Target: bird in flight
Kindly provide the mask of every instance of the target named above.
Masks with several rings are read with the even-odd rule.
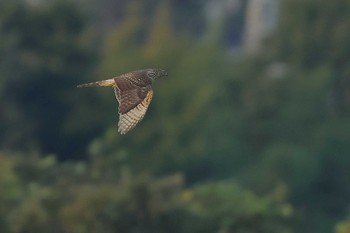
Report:
[[[166,71],[161,69],[142,69],[123,74],[110,79],[89,83],[78,85],[79,88],[86,87],[102,86],[103,87],[112,87],[114,90],[116,98],[119,104],[118,112],[119,112],[118,132],[125,134],[136,126],[143,118],[145,114],[152,99],[153,95],[152,85],[154,81],[169,74]]]

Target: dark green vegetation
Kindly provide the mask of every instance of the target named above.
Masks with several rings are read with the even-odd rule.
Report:
[[[201,12],[202,1],[120,1],[120,11],[110,15],[102,13],[113,1],[83,1],[80,5],[65,1],[44,1],[40,4],[28,5],[20,1],[2,0],[0,6],[0,222],[0,233],[53,232],[87,232],[254,233],[329,232],[350,233],[350,223],[350,2],[346,0],[327,1],[319,0],[302,1],[288,0],[283,1],[278,29],[265,43],[260,53],[250,57],[231,56],[225,45],[226,34],[207,25]],[[112,90],[106,89],[78,90],[76,84],[112,77],[117,74],[136,69],[155,66],[169,70],[169,77],[154,84],[155,97],[145,118],[135,129],[125,136],[118,135],[116,129],[117,107]],[[239,29],[243,26],[236,22],[231,26]],[[227,29],[230,25],[217,28]]]

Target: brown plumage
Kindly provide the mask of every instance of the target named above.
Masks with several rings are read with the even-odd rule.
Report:
[[[115,95],[119,104],[119,115],[118,130],[121,134],[125,134],[136,126],[143,118],[153,97],[153,91],[151,86],[154,81],[164,76],[168,75],[165,70],[157,69],[145,69],[143,70],[139,70],[133,71],[110,79],[84,84],[78,85],[78,87],[91,87],[98,86],[113,87],[114,89]]]

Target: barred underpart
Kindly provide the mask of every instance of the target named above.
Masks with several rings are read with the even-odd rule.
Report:
[[[144,100],[134,108],[125,114],[119,114],[118,130],[121,134],[125,134],[135,127],[143,118],[145,115],[153,96],[153,92],[154,91],[150,90]]]

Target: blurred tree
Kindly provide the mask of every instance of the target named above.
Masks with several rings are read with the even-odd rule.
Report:
[[[0,86],[1,108],[0,118],[2,123],[0,129],[1,146],[18,150],[26,148],[37,149],[50,153],[69,154],[75,154],[78,147],[71,145],[70,140],[79,134],[81,143],[87,139],[77,132],[73,125],[69,125],[69,129],[64,125],[69,123],[71,115],[77,114],[72,103],[77,96],[74,89],[75,84],[90,72],[93,62],[93,50],[88,47],[89,40],[86,29],[86,17],[70,2],[55,1],[51,3],[32,6],[20,1],[10,2],[6,0],[1,8],[0,29],[2,36],[2,42],[0,46],[0,70],[2,78]],[[88,133],[95,128],[83,133]]]
[[[197,185],[192,189],[183,194],[183,197],[188,200],[188,204],[194,219],[190,221],[189,232],[267,232],[292,232],[287,223],[293,214],[293,210],[291,206],[283,200],[285,198],[283,189],[277,189],[268,195],[261,198],[255,195],[251,192],[231,182],[223,181],[219,182]],[[275,198],[280,197],[279,201]]]
[[[349,233],[350,231],[350,223],[348,219],[347,221],[343,221],[338,223],[335,228],[335,233]]]
[[[350,147],[345,145],[345,139],[350,137],[348,113],[348,80],[349,42],[347,31],[339,29],[349,25],[349,1],[295,1],[285,0],[282,5],[281,20],[278,32],[266,41],[265,48],[258,57],[243,61],[234,66],[236,79],[227,80],[232,89],[231,96],[240,99],[234,107],[243,114],[242,125],[236,132],[244,142],[250,143],[257,158],[249,167],[239,175],[241,181],[259,193],[264,193],[279,182],[285,182],[290,187],[291,199],[296,206],[302,208],[304,218],[298,223],[297,231],[308,229],[312,232],[329,232],[337,219],[343,218],[348,208],[343,204],[349,202],[349,186],[344,179],[349,179],[349,169],[344,168],[344,164],[350,164]]]
[[[216,183],[207,183],[184,189],[185,181],[183,175],[179,173],[164,177],[155,178],[145,173],[136,176],[124,171],[116,172],[114,164],[110,164],[103,167],[98,165],[99,160],[93,160],[89,163],[81,162],[67,163],[58,163],[51,157],[39,158],[39,155],[14,155],[2,153],[0,159],[2,169],[0,173],[0,188],[8,194],[7,198],[0,192],[0,231],[21,233],[28,232],[117,232],[241,232],[292,232],[289,222],[293,216],[293,207],[287,202],[284,189],[278,188],[273,190],[270,194],[260,197],[245,189],[232,181],[224,181]],[[15,192],[10,192],[14,186],[18,186]],[[8,180],[9,175],[15,177]],[[113,176],[109,171],[114,171]]]
[[[332,83],[329,92],[332,97],[331,103],[338,114],[345,114],[345,116],[349,116],[350,97],[348,92],[350,83],[348,78],[349,74],[349,69],[348,64],[350,60],[350,44],[348,43],[350,36],[346,29],[350,27],[350,20],[349,16],[350,4],[348,0],[343,0],[324,2],[320,0],[306,1],[293,1],[287,0],[283,2],[283,13],[281,18],[280,29],[274,41],[275,45],[273,47],[278,59],[289,62],[291,65],[295,65],[303,69],[309,70],[324,65],[329,66],[331,70]]]

